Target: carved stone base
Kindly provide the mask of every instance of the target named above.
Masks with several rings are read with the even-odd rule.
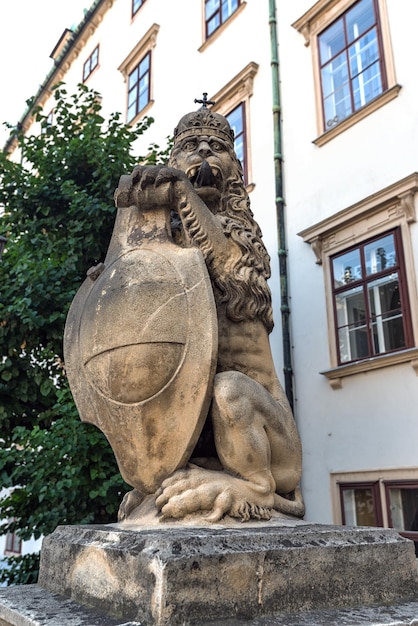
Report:
[[[236,620],[239,624],[251,619],[328,608],[385,605],[417,599],[418,586],[413,543],[402,538],[393,530],[315,525],[295,520],[276,518],[267,523],[218,525],[202,527],[184,527],[162,524],[160,528],[127,529],[121,525],[61,527],[43,541],[39,585],[50,592],[60,594],[109,615],[150,625],[202,624],[219,620]]]

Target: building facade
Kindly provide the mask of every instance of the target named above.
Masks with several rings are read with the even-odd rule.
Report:
[[[53,52],[54,65],[36,98],[54,124],[52,85],[63,80],[69,90],[81,81],[101,94],[105,114],[120,110],[130,124],[149,114],[156,121],[139,140],[138,153],[144,154],[151,141],[163,145],[182,115],[200,106],[193,102],[207,92],[215,110],[227,116],[236,134],[236,149],[242,161],[253,210],[272,260],[271,286],[276,326],[270,338],[278,372],[290,391],[304,452],[303,491],[307,520],[323,523],[394,526],[412,538],[418,538],[418,405],[418,229],[416,221],[416,194],[418,190],[418,158],[416,154],[418,87],[413,66],[418,5],[415,0],[375,0],[274,0],[96,0],[76,30],[64,32]],[[27,133],[40,131],[27,113],[20,119]]]

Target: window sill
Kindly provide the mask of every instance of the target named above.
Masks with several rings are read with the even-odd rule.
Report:
[[[312,142],[320,147],[349,128],[397,97],[400,91],[401,86],[397,84],[390,88],[348,117],[341,121],[341,122],[325,132]]]
[[[342,388],[342,378],[353,375],[402,363],[410,362],[418,377],[418,348],[415,347],[410,349],[358,361],[320,372],[323,375],[328,379],[331,386],[334,390]]]

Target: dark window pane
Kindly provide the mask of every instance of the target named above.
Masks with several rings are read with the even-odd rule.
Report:
[[[389,487],[389,503],[392,526],[399,530],[414,531],[418,531],[418,486],[408,488],[406,487]]]
[[[372,488],[354,488],[350,489],[343,489],[343,506],[344,520],[346,525],[359,526],[376,526],[376,518],[375,507]]]

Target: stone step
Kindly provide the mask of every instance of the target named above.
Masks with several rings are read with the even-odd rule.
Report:
[[[51,593],[36,585],[25,585],[0,589],[0,626],[150,626],[144,622],[122,620],[103,615],[94,610],[81,606],[73,601]],[[327,609],[316,611],[267,617],[246,621],[234,619],[208,622],[184,622],[184,626],[378,626],[418,626],[418,599],[417,601],[397,604],[390,606],[366,607],[351,609]]]

